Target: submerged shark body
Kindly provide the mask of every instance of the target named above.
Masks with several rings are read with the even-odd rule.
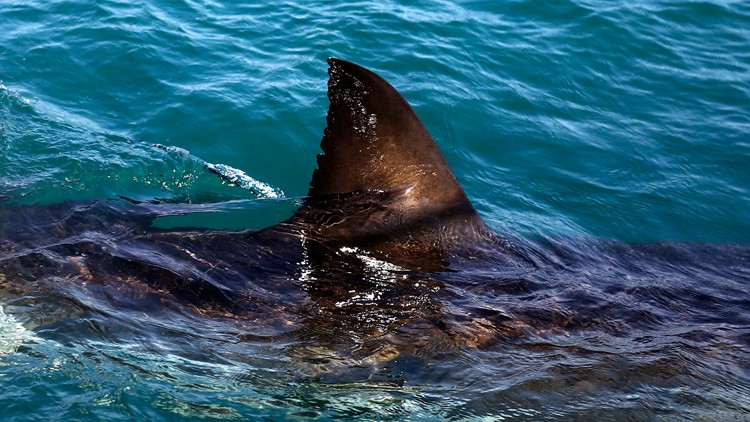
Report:
[[[713,319],[700,298],[728,289],[739,289],[750,277],[750,248],[739,245],[708,245],[665,243],[634,245],[602,240],[536,243],[493,234],[477,214],[430,135],[404,99],[390,84],[366,69],[342,60],[330,59],[327,124],[308,196],[290,219],[261,231],[231,232],[200,230],[163,231],[150,227],[155,216],[193,212],[192,205],[122,203],[118,201],[36,207],[0,207],[0,301],[28,327],[44,327],[64,319],[94,312],[112,317],[145,314],[160,321],[222,320],[239,325],[235,336],[242,341],[290,341],[308,357],[317,345],[326,350],[344,348],[361,359],[380,363],[401,355],[430,356],[466,347],[483,348],[584,328],[616,336],[627,330],[656,331],[665,320],[687,320],[698,325]],[[659,306],[673,307],[676,316],[659,315]],[[662,291],[664,279],[676,284],[678,291]],[[691,288],[701,290],[703,297],[690,294]]]

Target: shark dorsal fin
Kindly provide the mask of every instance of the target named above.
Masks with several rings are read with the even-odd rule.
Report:
[[[317,156],[318,167],[313,174],[309,195],[291,221],[304,227],[306,238],[361,247],[383,259],[410,268],[443,268],[447,251],[491,237],[491,232],[477,214],[431,136],[404,98],[386,81],[371,71],[342,60],[330,59],[328,94],[330,105],[327,116],[327,124],[321,144],[323,153]]]
[[[382,78],[369,70],[349,62],[333,58],[328,60],[329,72],[328,94],[330,105],[327,116],[327,124],[321,144],[323,154],[318,156],[318,168],[313,174],[309,197],[362,191],[403,192],[405,200],[416,206],[436,206],[469,203],[467,198],[430,134],[401,94]]]

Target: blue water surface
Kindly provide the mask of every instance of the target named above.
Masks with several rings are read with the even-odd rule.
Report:
[[[543,244],[568,238],[636,243],[663,241],[715,245],[750,245],[750,3],[739,1],[490,1],[268,2],[260,4],[187,0],[77,1],[5,1],[0,7],[0,200],[4,206],[48,206],[101,199],[212,205],[199,213],[159,220],[162,227],[187,226],[238,230],[263,228],[289,217],[307,192],[326,123],[327,57],[341,57],[375,70],[402,93],[431,132],[481,217],[496,231]],[[199,320],[178,327],[111,309],[48,310],[45,300],[27,296],[21,305],[5,289],[0,301],[0,406],[3,420],[345,419],[466,420],[544,419],[659,420],[726,418],[740,420],[750,414],[748,262],[743,252],[733,252],[723,286],[708,294],[683,285],[665,289],[662,297],[706,294],[717,320],[703,327],[674,323],[656,335],[634,329],[620,337],[589,331],[533,337],[535,346],[449,352],[436,362],[406,356],[388,369],[393,381],[360,375],[354,368],[385,364],[348,360],[333,353],[325,363],[295,366],[296,349],[282,339],[238,341],[253,323]],[[634,374],[622,370],[617,350],[636,353],[637,344],[648,344],[672,357],[657,353]],[[716,360],[702,368],[690,350],[710,344]],[[47,311],[51,320],[37,321],[21,308]],[[669,321],[667,299],[654,315]],[[218,166],[227,178],[219,177],[206,166]]]

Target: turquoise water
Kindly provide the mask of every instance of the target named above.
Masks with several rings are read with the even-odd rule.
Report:
[[[123,198],[212,205],[219,211],[160,221],[164,225],[256,230],[289,217],[307,191],[326,118],[327,56],[344,58],[375,70],[402,92],[431,132],[482,218],[494,229],[531,239],[602,238],[628,242],[671,241],[729,244],[750,244],[750,6],[747,2],[564,2],[494,1],[341,3],[320,2],[243,5],[206,1],[89,2],[8,1],[0,5],[0,198],[5,204],[50,205],[71,201]],[[201,354],[215,342],[233,342],[222,322],[182,338],[164,327],[164,345],[155,331],[145,338],[131,315],[111,317],[121,331],[116,342],[96,323],[78,340],[59,323],[42,331],[0,312],[0,396],[5,418],[173,419],[180,418],[252,419],[359,418],[371,419],[572,418],[586,414],[618,419],[605,411],[630,402],[643,413],[628,414],[636,419],[675,418],[690,408],[694,415],[748,416],[748,364],[727,364],[728,387],[719,383],[713,401],[671,400],[680,385],[645,384],[651,401],[641,408],[625,388],[587,404],[583,398],[596,383],[564,384],[547,409],[543,393],[511,393],[493,405],[460,393],[470,385],[499,393],[527,379],[527,373],[505,373],[501,383],[459,380],[460,375],[394,384],[365,382],[355,376],[324,383],[317,377],[288,377],[273,363],[284,344],[254,347],[250,357],[239,342],[219,356]],[[238,183],[230,183],[205,169],[208,162],[239,173]],[[481,374],[483,356],[471,355]],[[664,375],[680,377],[679,367]],[[521,359],[513,350],[507,360]],[[450,373],[450,364],[436,367]]]

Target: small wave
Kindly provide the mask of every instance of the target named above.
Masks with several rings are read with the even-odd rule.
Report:
[[[178,155],[195,161],[203,165],[204,168],[217,175],[233,186],[239,186],[240,188],[248,190],[260,198],[282,199],[286,196],[283,191],[278,188],[261,181],[255,179],[247,174],[243,171],[224,164],[216,164],[210,163],[192,155],[189,151],[183,148],[172,146],[167,146],[159,144],[155,144],[154,146],[169,153],[173,153]]]
[[[205,163],[205,167],[210,171],[218,175],[231,184],[236,185],[253,192],[261,198],[272,198],[277,199],[284,198],[284,193],[279,189],[263,182],[257,180],[251,177],[241,170],[222,164],[217,164]]]
[[[9,96],[13,98],[17,99],[25,104],[29,105],[30,104],[30,100],[24,97],[15,90],[7,87],[1,82],[0,83],[0,92],[4,93]]]

